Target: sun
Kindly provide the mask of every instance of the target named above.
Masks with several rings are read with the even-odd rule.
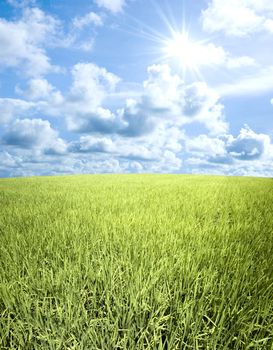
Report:
[[[199,65],[201,65],[202,53],[202,48],[199,43],[191,41],[187,32],[176,32],[172,34],[172,38],[168,39],[164,42],[164,48],[165,58],[172,59],[176,60],[179,65],[184,69],[197,70]]]

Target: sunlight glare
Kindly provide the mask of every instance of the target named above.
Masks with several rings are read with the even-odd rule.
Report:
[[[200,60],[200,51],[199,44],[191,41],[188,36],[188,33],[184,32],[180,33],[174,33],[172,38],[166,41],[164,50],[167,58],[171,58],[177,60],[180,65],[185,69],[187,68],[192,69],[196,69],[199,64]]]

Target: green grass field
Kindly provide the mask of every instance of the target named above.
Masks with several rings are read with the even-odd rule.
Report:
[[[0,180],[0,313],[0,349],[171,349],[273,349],[273,179],[171,175],[93,175]]]

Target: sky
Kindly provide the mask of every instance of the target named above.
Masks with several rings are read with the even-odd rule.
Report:
[[[240,175],[273,177],[273,0],[96,0],[0,0],[0,177],[11,177],[41,175],[108,173],[172,173]]]

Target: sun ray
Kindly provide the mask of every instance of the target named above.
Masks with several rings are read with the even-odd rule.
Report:
[[[153,57],[153,63],[167,63],[174,67],[179,74],[185,79],[188,77],[192,80],[200,80],[204,81],[204,77],[201,71],[202,66],[204,66],[204,62],[202,62],[202,55],[206,56],[207,45],[209,44],[210,40],[208,37],[198,41],[192,40],[190,37],[190,19],[186,17],[185,0],[180,1],[182,5],[180,15],[180,21],[177,20],[172,12],[168,2],[165,2],[164,10],[155,0],[149,0],[155,10],[155,12],[161,19],[166,29],[161,31],[152,26],[147,24],[128,14],[126,14],[131,24],[127,29],[122,31],[153,43],[153,45],[144,45],[142,50],[133,54],[137,56],[147,56],[149,55]]]

